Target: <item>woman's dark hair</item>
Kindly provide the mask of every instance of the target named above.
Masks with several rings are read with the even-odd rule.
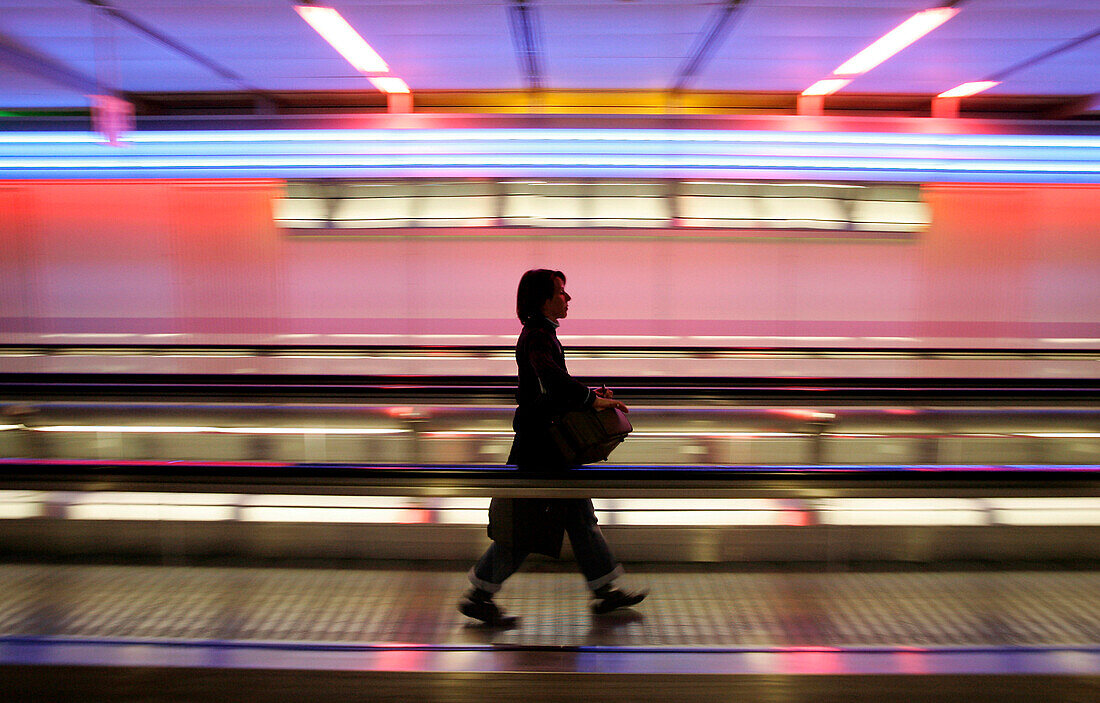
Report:
[[[545,303],[552,298],[555,292],[554,278],[559,278],[565,283],[565,275],[560,271],[544,269],[534,269],[524,273],[519,282],[517,293],[517,305],[516,310],[519,320],[525,324],[543,316],[542,308]]]

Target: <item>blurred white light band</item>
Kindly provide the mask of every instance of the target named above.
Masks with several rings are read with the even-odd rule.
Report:
[[[1013,436],[1018,436],[1040,438],[1057,438],[1061,439],[1072,438],[1100,438],[1100,432],[1036,432],[1032,433],[1013,433]]]
[[[448,497],[435,499],[435,507],[445,510],[459,509],[482,510],[488,510],[492,498],[486,497]]]
[[[680,511],[764,510],[781,510],[786,507],[780,499],[750,499],[744,498],[728,499],[657,498],[650,499],[593,499],[594,507],[598,510],[612,511],[617,510]]]
[[[438,431],[430,431],[422,433],[424,436],[440,438],[460,438],[472,436],[512,437],[515,434],[513,430],[442,430]]]
[[[947,498],[836,498],[813,501],[821,524],[870,526],[874,525],[913,526],[941,525],[946,526],[981,526],[989,524],[989,518],[981,501],[975,499]]]
[[[226,521],[236,518],[236,509],[232,506],[171,505],[163,504],[125,504],[89,503],[69,506],[68,515],[69,519],[84,520],[122,520],[145,521]]]
[[[820,516],[821,524],[859,526],[929,526],[933,525],[946,526],[983,526],[989,524],[986,514],[979,510],[952,510],[926,511],[897,509],[880,511],[868,510],[835,510],[823,511]]]
[[[1052,510],[1033,509],[1029,510],[994,510],[993,515],[994,524],[1029,526],[1100,526],[1100,510],[1096,509],[1078,510]]]
[[[1100,516],[1100,497],[1027,497],[1023,498],[985,498],[984,502],[989,508],[1001,510],[1032,510],[1036,509],[1053,511],[1062,510],[1095,510]]]
[[[230,494],[205,494],[134,492],[105,492],[80,493],[73,498],[67,508],[68,519],[87,520],[191,521],[222,521],[236,519],[238,496]]]
[[[397,496],[349,496],[327,495],[291,495],[275,494],[273,495],[254,495],[243,497],[243,501],[248,508],[271,507],[319,508],[360,509],[404,509],[420,507],[416,498]]]
[[[778,526],[787,524],[784,511],[752,510],[730,510],[728,511],[625,511],[607,512],[597,511],[597,516],[601,523],[607,525],[652,526],[735,526],[739,525],[750,526]]]
[[[618,129],[414,129],[134,132],[125,136],[130,145],[124,150],[107,150],[93,133],[0,133],[0,178],[265,178],[471,176],[603,176],[802,179],[813,178],[882,181],[901,180],[1055,182],[1100,182],[1100,137],[1089,135],[976,135],[725,130]]]
[[[41,517],[47,498],[47,493],[36,491],[0,490],[0,519],[22,519]]]
[[[443,524],[482,525],[487,524],[487,515],[486,511],[488,506],[483,509],[455,509],[439,511],[437,514],[437,522]]]
[[[1014,525],[1047,526],[1075,525],[1079,526],[1100,525],[1100,498],[1092,497],[1037,497],[1033,498],[992,498],[985,501],[991,510],[995,524]]]
[[[385,496],[323,496],[254,496],[241,512],[241,520],[247,522],[347,523],[374,524],[396,524],[427,521],[428,517],[419,507],[417,499],[409,497]]]
[[[102,503],[146,505],[144,504],[199,505],[234,505],[240,500],[240,496],[236,494],[210,493],[141,492],[109,491],[95,491],[75,494],[71,499],[71,504]]]
[[[324,508],[278,507],[251,507],[242,509],[241,520],[249,522],[336,523],[403,523],[406,510],[375,508]]]
[[[1037,497],[989,498],[881,498],[767,499],[676,498],[594,499],[598,517],[604,525],[705,527],[722,526],[790,526],[826,525],[847,526],[1100,526],[1100,497]],[[65,492],[2,490],[0,494],[0,520],[17,520],[50,517],[58,519],[140,521],[229,521],[277,523],[426,524],[483,526],[487,520],[488,497],[447,497],[233,494],[151,492]]]

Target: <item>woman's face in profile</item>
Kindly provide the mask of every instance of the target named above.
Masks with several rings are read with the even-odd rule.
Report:
[[[545,317],[554,320],[558,320],[566,317],[568,309],[568,301],[571,299],[569,295],[564,289],[564,281],[560,278],[554,278],[555,291],[551,298],[544,303],[542,308],[542,312]]]

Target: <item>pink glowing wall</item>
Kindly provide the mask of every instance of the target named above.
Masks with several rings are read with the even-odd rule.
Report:
[[[570,333],[662,335],[909,336],[934,341],[1037,340],[1052,337],[1100,337],[1100,186],[930,185],[925,188],[933,211],[933,227],[910,241],[798,241],[767,238],[706,242],[685,240],[672,231],[659,238],[566,239],[544,231],[481,233],[453,229],[453,238],[415,235],[394,239],[291,238],[273,225],[271,203],[280,186],[274,181],[59,181],[0,183],[0,319],[5,339],[55,333],[124,332],[192,334],[209,341],[284,333],[511,334],[515,283],[524,269],[541,266],[565,270],[573,299]]]

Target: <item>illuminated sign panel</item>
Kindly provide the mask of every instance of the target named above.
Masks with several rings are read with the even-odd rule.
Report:
[[[930,224],[930,208],[921,201],[918,184],[885,184],[594,179],[584,180],[407,179],[379,181],[291,181],[274,208],[277,225],[301,234],[312,232],[346,233],[350,230],[439,227],[604,228],[701,228],[742,230],[809,230],[838,233],[843,232],[912,233],[922,231]]]

